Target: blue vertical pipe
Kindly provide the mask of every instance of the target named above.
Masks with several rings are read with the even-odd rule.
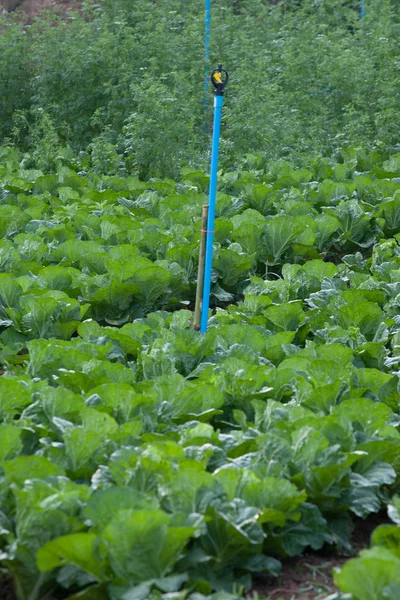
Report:
[[[209,76],[209,67],[210,45],[211,14],[211,0],[206,0],[205,7],[205,68],[204,91],[204,111],[205,123],[204,127],[206,134],[208,131],[208,98]]]
[[[211,170],[210,175],[209,198],[209,203],[207,229],[206,247],[203,294],[201,319],[200,324],[200,333],[204,333],[207,331],[209,303],[211,287],[213,246],[216,199],[219,150],[220,128],[223,102],[224,98],[222,94],[214,96],[214,119],[212,143]]]
[[[365,4],[365,0],[361,0],[361,18],[364,19],[366,15]]]

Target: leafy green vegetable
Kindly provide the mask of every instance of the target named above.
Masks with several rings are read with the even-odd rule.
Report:
[[[267,162],[260,156],[246,157],[241,170],[221,174],[213,278],[213,311],[205,337],[191,329],[197,266],[200,209],[208,179],[199,171],[185,171],[181,182],[105,176],[86,165],[85,176],[77,174],[77,163],[59,164],[52,175],[23,168],[7,149],[0,151],[0,202],[4,215],[4,238],[0,243],[0,562],[12,573],[22,600],[30,598],[33,584],[38,597],[53,589],[55,595],[88,598],[144,598],[195,589],[205,593],[231,588],[235,581],[250,590],[252,573],[279,575],[279,559],[330,544],[349,551],[353,516],[366,518],[390,501],[390,514],[399,522],[397,500],[390,500],[400,471],[399,396],[399,325],[398,312],[400,253],[397,236],[398,156],[391,161],[389,151],[369,154],[360,149],[344,150],[345,162],[315,158],[302,170],[285,161]],[[355,598],[398,597],[398,526],[380,526],[372,536],[373,548],[347,564],[337,576],[338,586]]]

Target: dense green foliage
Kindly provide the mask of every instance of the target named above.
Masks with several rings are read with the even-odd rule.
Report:
[[[250,589],[254,576],[279,576],[282,559],[320,548],[350,552],[354,516],[365,518],[387,506],[395,525],[382,526],[373,535],[371,546],[334,576],[346,600],[398,600],[400,587],[399,483],[400,465],[400,180],[398,46],[400,27],[396,0],[368,1],[367,18],[361,22],[358,1],[213,0],[212,62],[222,61],[232,75],[224,111],[209,332],[203,337],[191,329],[199,247],[201,206],[207,201],[209,136],[203,127],[212,115],[204,113],[203,0],[105,0],[84,2],[82,11],[62,18],[51,15],[28,26],[9,16],[0,19],[0,549],[0,567],[12,576],[18,600],[113,600],[234,599],[237,591]]]
[[[184,587],[184,595],[250,587],[253,573],[279,575],[280,558],[327,546],[349,550],[353,515],[365,518],[390,500],[400,474],[399,391],[400,171],[400,154],[350,148],[341,152],[340,161],[317,159],[298,169],[283,161],[265,161],[261,155],[247,156],[249,167],[220,176],[213,298],[218,307],[211,318],[209,332],[203,337],[190,328],[202,204],[208,179],[202,172],[183,170],[181,183],[169,180],[144,183],[133,177],[123,178],[82,172],[71,157],[59,155],[56,174],[26,169],[23,157],[11,149],[1,149],[0,254],[0,361],[4,372],[0,380],[0,561],[13,576],[19,600],[42,600],[49,591],[56,597],[119,600],[161,598]],[[337,581],[347,591],[350,571],[359,566],[350,562]],[[394,554],[384,584],[397,564]]]
[[[137,173],[141,176],[178,177],[182,166],[207,168],[209,140],[204,131],[203,84],[204,66],[204,0],[105,0],[100,4],[86,2],[82,13],[58,20],[50,16],[26,27],[7,18],[1,24],[0,49],[0,142],[7,140],[30,152],[30,166],[55,170],[54,159],[59,148],[70,144],[75,153],[87,151],[95,171],[111,174]],[[397,142],[399,131],[400,94],[398,73],[400,28],[396,0],[369,1],[367,19],[360,21],[359,3],[334,0],[272,3],[262,0],[213,0],[211,51],[212,64],[222,60],[231,73],[231,83],[224,117],[222,159],[224,164],[234,166],[245,154],[260,151],[272,159],[285,155],[297,162],[303,154],[331,153],[346,145]]]

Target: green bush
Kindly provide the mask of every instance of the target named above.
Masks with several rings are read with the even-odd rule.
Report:
[[[83,11],[63,19],[50,14],[25,28],[10,17],[3,18],[0,42],[0,108],[3,118],[0,127],[0,143],[11,139],[33,156],[37,140],[31,131],[37,126],[38,110],[45,114],[59,143],[71,146],[76,153],[89,149],[96,164],[105,160],[111,163],[102,167],[109,171],[134,169],[144,178],[152,176],[175,177],[184,164],[207,168],[209,140],[204,123],[211,123],[211,91],[206,115],[204,109],[204,1],[163,0],[151,1],[106,0],[100,5],[85,1]],[[223,122],[222,165],[233,166],[244,154],[258,152],[271,159],[289,155],[295,161],[305,154],[333,153],[338,147],[349,144],[371,144],[376,140],[389,145],[397,143],[399,135],[400,84],[397,76],[399,23],[398,10],[392,0],[368,3],[367,19],[361,20],[358,2],[331,0],[271,3],[265,0],[214,0],[212,17],[211,64],[223,61],[231,75]]]

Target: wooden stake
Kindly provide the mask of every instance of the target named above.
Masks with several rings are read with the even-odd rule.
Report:
[[[195,311],[194,313],[193,330],[200,331],[200,325],[202,301],[204,278],[204,274],[205,254],[207,229],[208,211],[208,205],[203,205],[202,210],[202,222],[200,242],[199,260],[196,295]]]

